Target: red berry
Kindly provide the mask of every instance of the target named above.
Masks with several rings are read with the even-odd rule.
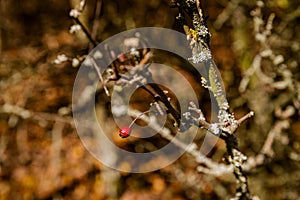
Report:
[[[122,138],[126,138],[130,136],[130,130],[131,132],[130,127],[126,126],[122,128],[119,130],[119,136]]]

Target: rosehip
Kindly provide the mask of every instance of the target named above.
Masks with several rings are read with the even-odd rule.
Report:
[[[125,126],[119,130],[119,136],[122,138],[126,138],[130,136],[130,131],[131,133],[130,127],[134,124],[136,120],[140,118],[140,117],[146,113],[148,113],[151,111],[149,110],[146,111],[140,114],[133,120],[129,126]]]
[[[130,131],[131,133],[130,127],[126,126],[122,128],[119,130],[119,136],[122,138],[126,138],[130,136]]]

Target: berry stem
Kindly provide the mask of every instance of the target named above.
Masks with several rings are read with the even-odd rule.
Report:
[[[131,128],[131,127],[135,122],[135,121],[141,117],[143,115],[150,112],[150,110],[146,110],[148,111],[145,111],[140,114],[130,123],[129,128]]]

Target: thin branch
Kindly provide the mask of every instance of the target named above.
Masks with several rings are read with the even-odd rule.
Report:
[[[243,168],[247,171],[248,171],[264,163],[266,158],[268,157],[272,157],[274,156],[274,152],[272,148],[274,141],[275,137],[281,133],[284,129],[287,129],[290,125],[288,120],[286,119],[284,120],[283,120],[276,122],[272,129],[270,130],[262,148],[261,149],[259,154],[254,157],[249,158],[245,164],[244,163]]]
[[[179,112],[172,106],[168,99],[168,98],[164,92],[158,85],[154,84],[150,84],[150,85],[159,96],[158,97],[161,102],[165,105],[168,110],[168,111],[174,118],[176,120],[177,126],[179,126],[181,122],[181,116]]]
[[[99,27],[100,24],[99,21],[101,13],[102,5],[102,0],[97,0],[95,8],[94,17],[92,29],[91,34],[91,39],[92,37],[93,41],[96,41],[97,34]],[[90,46],[90,50],[92,49],[94,45],[92,46]]]
[[[219,176],[223,174],[230,173],[232,168],[223,164],[214,162],[209,158],[208,158],[200,152],[197,148],[196,144],[193,143],[188,145],[184,143],[172,135],[171,136],[171,131],[167,128],[166,127],[162,128],[161,127],[156,121],[156,120],[149,117],[145,115],[140,115],[143,113],[141,112],[133,109],[129,109],[128,114],[134,118],[141,116],[139,119],[140,119],[147,123],[149,126],[163,137],[171,142],[175,145],[188,153],[194,157],[196,161],[197,162],[206,166],[205,169],[208,174],[213,174],[211,175]]]
[[[251,111],[250,112],[241,118],[237,120],[237,124],[240,125],[241,124],[246,120],[254,116],[254,113],[255,112]]]
[[[103,84],[105,83],[101,72],[100,71],[100,70],[97,64],[94,59],[95,58],[93,58],[90,56],[88,56],[87,59],[89,58],[89,59],[92,63],[93,66],[97,73],[98,77],[103,85],[103,87],[107,96],[110,96],[109,90],[107,88],[106,84]]]
[[[75,22],[80,25],[82,29],[86,36],[93,45],[95,48],[97,45],[97,43],[92,37],[88,30],[83,24],[77,17],[72,17]]]
[[[200,19],[204,19],[204,17],[202,9],[201,1],[200,0],[196,0],[196,3],[198,11],[200,18]]]
[[[23,119],[33,119],[38,121],[42,121],[44,120],[49,121],[53,121],[70,124],[71,125],[73,126],[74,124],[72,117],[66,116],[62,116],[58,114],[47,113],[43,112],[36,112],[20,107],[16,105],[8,104],[7,103],[2,106],[0,106],[0,113],[14,114],[15,115]]]

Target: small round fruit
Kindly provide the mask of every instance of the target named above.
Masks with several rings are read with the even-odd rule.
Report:
[[[130,127],[126,126],[122,128],[119,130],[119,136],[122,138],[126,138],[130,136],[130,131],[131,133]]]

